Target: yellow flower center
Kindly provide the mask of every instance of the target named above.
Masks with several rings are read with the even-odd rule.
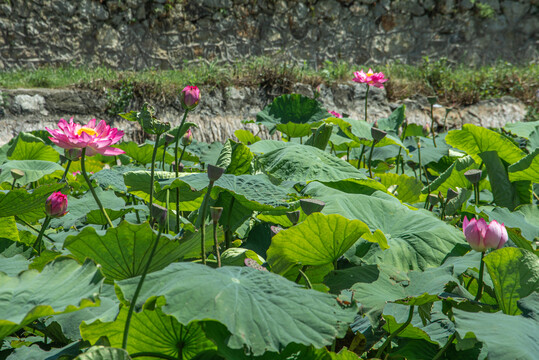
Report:
[[[373,72],[369,72],[365,75],[370,76],[374,75],[374,73]]]
[[[77,132],[77,133],[79,136],[84,132],[91,136],[93,136],[97,134],[97,133],[94,129],[86,127],[81,127]]]

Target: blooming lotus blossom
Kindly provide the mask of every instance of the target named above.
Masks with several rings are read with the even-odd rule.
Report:
[[[484,252],[488,249],[499,249],[508,241],[508,234],[504,224],[500,224],[495,220],[491,221],[488,225],[484,219],[475,220],[477,219],[468,220],[467,217],[464,217],[463,226],[463,231],[469,244],[472,248],[472,249],[480,252]]]
[[[52,130],[48,128],[45,129],[53,136],[48,138],[57,145],[65,149],[81,149],[86,148],[86,155],[91,156],[97,153],[108,156],[123,154],[123,150],[109,146],[116,143],[123,137],[124,133],[116,128],[112,128],[102,119],[96,127],[96,119],[92,119],[89,123],[83,126],[79,124],[75,124],[72,117],[69,123],[61,118],[58,124],[59,129]]]
[[[384,74],[382,72],[378,73],[374,73],[372,69],[369,69],[367,73],[364,73],[363,70],[354,73],[354,77],[353,81],[356,82],[361,83],[365,83],[371,86],[374,86],[380,88],[384,88],[383,83],[387,81]]]
[[[336,117],[337,118],[342,118],[342,115],[341,114],[334,111],[328,111],[328,113],[329,113]]]
[[[198,105],[200,98],[200,92],[197,86],[187,86],[181,91],[180,95],[180,99],[182,106],[185,109],[192,110]]]
[[[67,195],[63,194],[60,192],[56,192],[51,194],[47,200],[46,199],[45,210],[46,214],[51,217],[60,217],[64,216],[67,212],[67,207],[68,203],[67,199]]]

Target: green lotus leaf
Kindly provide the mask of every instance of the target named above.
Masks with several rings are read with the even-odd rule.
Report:
[[[344,119],[340,118],[331,118],[324,120],[328,123],[337,125],[344,134],[357,143],[370,147],[372,146],[373,140],[371,133],[372,124],[362,121],[348,118]],[[381,147],[389,145],[396,145],[402,147],[408,154],[408,149],[403,144],[399,138],[388,133],[383,139],[375,144],[375,147]]]
[[[510,182],[506,169],[496,151],[490,151],[479,154],[486,166],[494,199],[495,205],[506,207],[512,210],[517,206],[521,204],[530,204],[532,200],[532,185],[530,181],[526,181]]]
[[[16,185],[23,186],[33,182],[37,181],[46,175],[52,174],[57,172],[58,178],[62,175],[65,169],[60,165],[54,162],[41,160],[10,160],[0,166],[1,171],[0,174],[0,183],[5,182],[12,183],[13,179],[10,172],[13,169],[23,170],[24,174],[21,178],[16,180]]]
[[[94,346],[84,353],[76,357],[74,360],[131,360],[131,358],[126,350],[119,348],[115,348],[100,346]]]
[[[398,107],[392,112],[388,118],[377,119],[377,127],[382,130],[387,131],[392,131],[396,133],[403,122],[405,118],[405,113],[406,105],[403,104]]]
[[[275,235],[267,252],[267,260],[271,267],[273,272],[283,274],[295,264],[314,266],[329,264],[333,263],[347,251],[363,234],[370,233],[369,228],[362,222],[358,220],[349,220],[338,214],[325,215],[321,213],[313,213],[302,222],[297,225],[282,231]]]
[[[444,142],[445,134],[442,134],[436,137],[437,141],[437,146],[434,146],[432,139],[423,137],[419,137],[421,148],[419,149],[415,138],[409,138],[405,139],[404,144],[407,148],[411,156],[411,161],[419,165],[419,156],[421,156],[421,164],[426,165],[432,163],[437,163],[445,156],[449,156],[449,151],[450,147]]]
[[[134,142],[130,141],[121,143],[115,146],[125,151],[126,156],[127,155],[137,162],[141,164],[146,165],[151,163],[154,147],[154,145],[146,143],[140,145]],[[174,161],[174,157],[170,153],[166,152],[165,156],[165,160],[168,164]],[[157,161],[161,161],[163,154],[163,148],[159,148],[157,151],[156,156]]]
[[[533,152],[529,154],[517,162],[508,167],[509,179],[512,181],[527,180],[535,183],[539,183],[539,148],[535,148]]]
[[[194,320],[216,320],[225,325],[232,335],[228,340],[227,346],[233,349],[246,347],[255,357],[267,351],[277,352],[290,343],[312,345],[318,348],[332,343],[335,336],[343,336],[357,309],[343,309],[337,303],[334,297],[317,291],[304,289],[278,275],[246,267],[224,267],[216,269],[194,263],[174,263],[162,270],[148,274],[136,304],[138,309],[150,298],[165,296],[166,304],[162,309],[164,313],[174,316],[181,324],[188,324]],[[126,299],[132,299],[139,280],[135,278],[115,283]]]
[[[47,144],[41,139],[38,137],[28,133],[21,132],[17,137],[12,140],[13,144],[8,151],[7,154],[8,159],[13,160],[37,160],[48,161],[56,163],[59,159],[59,153],[54,148]]]
[[[363,179],[367,177],[349,163],[317,148],[311,146],[295,144],[291,145],[269,152],[257,157],[257,161],[261,166],[266,174],[281,181],[290,181],[305,182],[317,180],[320,181],[337,181],[350,178]]]
[[[53,184],[41,186],[33,190],[17,189],[8,191],[0,190],[0,217],[20,216],[30,212],[37,212],[39,215],[38,219],[45,216],[44,209],[47,198],[54,192],[64,187],[64,184]]]
[[[465,151],[467,154],[472,156],[478,164],[482,160],[477,156],[481,153],[489,151],[496,151],[501,159],[510,164],[514,164],[527,155],[521,150],[510,140],[504,136],[492,130],[471,124],[464,124],[462,130],[455,130],[449,131],[445,139],[448,144],[458,149]]]
[[[199,323],[193,322],[185,326],[181,324],[172,316],[164,314],[159,307],[153,311],[145,310],[139,313],[134,313],[131,320],[128,341],[126,350],[131,354],[147,352],[163,354],[173,358],[187,360],[193,358],[199,353],[207,350],[216,349],[215,345],[206,336]],[[90,324],[84,322],[80,325],[82,338],[94,345],[103,335],[107,337],[112,347],[121,347],[122,343],[125,324],[127,317],[128,309],[123,307],[118,316],[113,322],[106,322],[96,321]]]
[[[215,182],[212,191],[212,195],[215,199],[220,191],[225,191],[229,193],[241,204],[248,209],[255,211],[278,210],[285,210],[290,208],[290,204],[286,202],[289,193],[288,189],[274,185],[267,177],[261,174],[257,175],[240,175],[224,174],[220,179]],[[178,187],[185,186],[196,192],[205,190],[209,184],[209,180],[206,173],[192,174],[175,179],[159,180],[160,193],[167,189],[174,189]]]
[[[536,359],[539,352],[539,334],[536,329],[539,328],[539,318],[537,315],[528,317],[507,315],[500,312],[495,313],[473,312],[469,312],[453,308],[453,312],[456,330],[462,339],[468,334],[474,334],[477,339],[483,343],[483,349],[488,352],[488,358],[495,360],[507,359],[508,353],[512,359],[523,359],[532,360]]]
[[[288,146],[294,146],[298,144],[291,142],[286,142],[275,140],[262,140],[258,142],[249,146],[252,152],[258,155],[267,153],[275,150],[284,148]]]
[[[345,193],[362,194],[369,195],[377,191],[387,192],[386,186],[375,180],[368,178],[363,179],[346,179],[335,181],[318,181],[328,187],[338,190]]]
[[[14,350],[5,360],[17,360],[21,359],[28,360],[39,360],[43,359],[50,360],[62,360],[66,358],[66,357],[70,359],[74,358],[80,354],[80,349],[81,345],[79,342],[75,342],[68,345],[62,348],[53,348],[49,351],[44,350],[39,347],[39,345],[34,344],[30,346],[22,346]]]
[[[396,186],[396,187],[393,193],[397,198],[403,202],[410,204],[416,203],[420,201],[420,197],[423,186],[422,182],[413,177],[408,176],[403,174],[401,175],[390,173],[385,173],[375,175],[380,178],[380,182],[387,188],[390,188],[392,186]]]
[[[90,258],[102,267],[103,274],[110,280],[121,280],[141,275],[148,260],[149,254],[156,239],[157,235],[146,222],[142,224],[133,224],[124,221],[118,227],[110,228],[105,231],[98,231],[91,227],[85,227],[78,235],[70,236],[65,240],[64,245],[76,258],[82,261],[86,258]],[[177,241],[170,240],[166,235],[162,235],[151,263],[149,270],[151,272],[159,270],[180,258],[181,248]]]
[[[63,258],[55,261],[45,267],[41,273],[35,270],[24,271],[16,277],[12,277],[0,272],[0,339],[14,332],[41,317],[67,312],[72,312],[90,306],[95,306],[99,304],[95,296],[99,291],[103,278],[92,261],[87,261],[81,266],[75,260]]]
[[[539,208],[535,205],[530,204],[526,205],[522,205],[512,212],[505,208],[486,206],[481,207],[482,212],[488,215],[490,221],[495,220],[502,224],[503,222],[508,230],[513,229],[517,231],[526,239],[530,242],[539,237]]]
[[[427,194],[429,191],[437,193],[439,190],[445,196],[450,188],[456,191],[457,188],[468,189],[473,189],[472,184],[468,181],[464,175],[466,171],[479,168],[479,164],[475,162],[471,156],[464,156],[464,157],[456,159],[446,170],[427,186],[422,189],[422,194]],[[485,178],[479,183],[480,189],[484,189],[488,183]]]
[[[402,270],[421,269],[438,266],[443,262],[447,255],[466,242],[462,232],[440,220],[425,210],[412,210],[401,203],[390,195],[378,192],[383,197],[371,195],[334,193],[328,192],[324,195],[321,189],[316,198],[327,203],[321,213],[328,214],[339,214],[349,219],[357,219],[365,223],[373,231],[377,229],[381,230],[387,239],[389,249],[383,250],[376,244],[369,243],[369,247],[365,254],[358,258],[353,252],[350,260],[370,264],[390,264]]]
[[[274,99],[272,103],[267,106],[257,114],[256,118],[257,122],[263,124],[271,131],[275,129],[281,131],[289,137],[301,137],[311,135],[311,128],[319,126],[325,118],[329,115],[326,109],[323,108],[319,102],[308,97],[298,94],[286,94]]]
[[[127,192],[127,187],[125,186],[123,174],[130,171],[136,171],[141,169],[134,166],[116,166],[110,169],[104,169],[97,172],[91,176],[91,179],[96,181],[98,185],[105,189],[110,189],[116,191],[123,192]]]
[[[246,145],[251,145],[261,140],[262,139],[258,136],[254,135],[251,131],[243,129],[239,129],[234,131],[234,134],[238,140],[242,143]]]
[[[246,145],[229,140],[225,144],[225,145],[217,161],[216,166],[221,167],[226,169],[225,173],[228,174],[238,175],[249,174],[252,172],[252,167],[251,163],[254,156]]]
[[[539,289],[539,258],[533,253],[523,249],[506,247],[495,251],[485,256],[484,260],[493,283],[495,292],[499,307],[505,314],[512,315],[519,315],[521,312],[517,306],[517,301],[529,295]]]
[[[6,274],[11,277],[16,276],[21,272],[28,269],[30,262],[22,255],[18,254],[12,257],[6,257],[0,253],[0,271]]]
[[[530,135],[539,128],[539,121],[532,121],[528,122],[521,122],[509,123],[504,126],[504,129],[517,136],[529,139]]]

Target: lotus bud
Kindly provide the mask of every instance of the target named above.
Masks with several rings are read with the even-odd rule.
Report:
[[[180,100],[183,108],[190,111],[194,109],[198,105],[200,98],[200,92],[197,86],[187,86],[181,91],[180,96]]]
[[[187,146],[191,144],[193,140],[193,135],[191,129],[188,129],[186,133],[184,135],[181,140],[181,142],[183,146]]]
[[[23,170],[15,169],[11,169],[11,175],[13,178],[13,179],[17,180],[21,178],[25,175],[25,172]]]
[[[504,246],[508,239],[508,234],[504,224],[499,224],[495,219],[488,225],[484,219],[475,220],[477,219],[472,219],[468,221],[467,217],[465,215],[463,222],[463,231],[467,241],[473,250],[480,252],[484,252],[488,249],[498,249]]]
[[[72,161],[76,161],[81,157],[82,151],[83,150],[76,148],[72,148],[74,149],[64,149],[64,154],[65,158]]]
[[[423,134],[424,136],[428,136],[430,134],[431,128],[430,130],[430,126],[429,124],[425,124],[423,127]]]
[[[165,145],[167,146],[172,143],[174,142],[175,138],[175,136],[169,133],[168,132],[165,136]]]
[[[167,209],[161,206],[154,203],[152,205],[151,212],[151,216],[158,222],[159,226],[163,226],[164,225],[167,218],[168,213]]]
[[[207,174],[210,181],[214,182],[216,181],[224,174],[225,170],[224,168],[219,167],[212,165],[208,165],[208,167]]]
[[[221,216],[223,211],[223,207],[210,207],[210,212],[212,220],[214,224],[217,224]]]
[[[56,192],[51,194],[46,201],[45,206],[45,211],[47,216],[54,217],[60,217],[64,216],[67,212],[68,201],[67,200],[67,195],[65,195],[60,192]]]
[[[437,100],[437,97],[435,96],[430,96],[428,97],[427,98],[427,99],[430,105],[432,105],[436,104]]]
[[[457,197],[458,196],[458,192],[457,192],[451,188],[450,187],[447,191],[447,193],[446,197],[447,201],[449,201]]]
[[[317,86],[314,92],[314,98],[316,99],[321,96],[321,84]]]
[[[299,222],[300,214],[301,214],[299,210],[297,211],[287,212],[286,214],[288,218],[292,223],[294,225],[295,225]]]
[[[482,171],[478,169],[472,169],[465,172],[464,175],[468,181],[469,181],[473,184],[478,184],[481,179],[482,175]]]
[[[376,143],[382,140],[387,134],[388,133],[375,127],[372,127],[371,130],[371,135]]]
[[[303,211],[306,215],[309,215],[316,212],[321,212],[322,210],[325,206],[325,202],[319,200],[313,199],[300,199],[300,205]]]

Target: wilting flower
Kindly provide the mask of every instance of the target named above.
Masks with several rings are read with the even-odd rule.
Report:
[[[59,129],[52,130],[47,128],[45,129],[53,136],[48,138],[57,145],[65,149],[81,149],[86,148],[86,155],[91,156],[97,153],[108,156],[113,156],[125,153],[121,149],[110,147],[110,145],[117,143],[122,137],[124,133],[116,128],[112,128],[102,119],[96,127],[96,119],[93,119],[86,125],[75,124],[72,117],[69,123],[65,120],[61,118],[58,124]]]
[[[380,88],[384,88],[383,83],[387,81],[387,80],[382,72],[378,73],[374,73],[372,69],[368,69],[370,70],[366,73],[364,73],[363,70],[354,73],[354,77],[353,81],[356,82],[361,83],[365,83],[371,86],[374,86]]]
[[[51,217],[59,217],[64,216],[67,212],[67,207],[68,203],[67,199],[67,195],[65,195],[60,192],[56,192],[51,194],[47,200],[46,199],[45,210],[46,214]]]
[[[469,221],[465,215],[463,223],[463,231],[467,241],[472,248],[473,249],[480,252],[484,252],[488,249],[499,249],[508,241],[508,234],[504,224],[500,224],[495,220],[491,221],[488,225],[484,219],[475,220],[474,218]]]
[[[200,92],[197,86],[187,86],[181,91],[180,96],[180,100],[183,108],[188,110],[192,110],[198,105],[200,98]]]
[[[334,111],[329,111],[327,112],[331,114],[335,117],[338,118],[342,118],[342,115],[341,114]]]
[[[186,133],[184,135],[181,140],[181,142],[183,146],[187,146],[191,144],[193,140],[193,135],[191,129],[188,129]]]

